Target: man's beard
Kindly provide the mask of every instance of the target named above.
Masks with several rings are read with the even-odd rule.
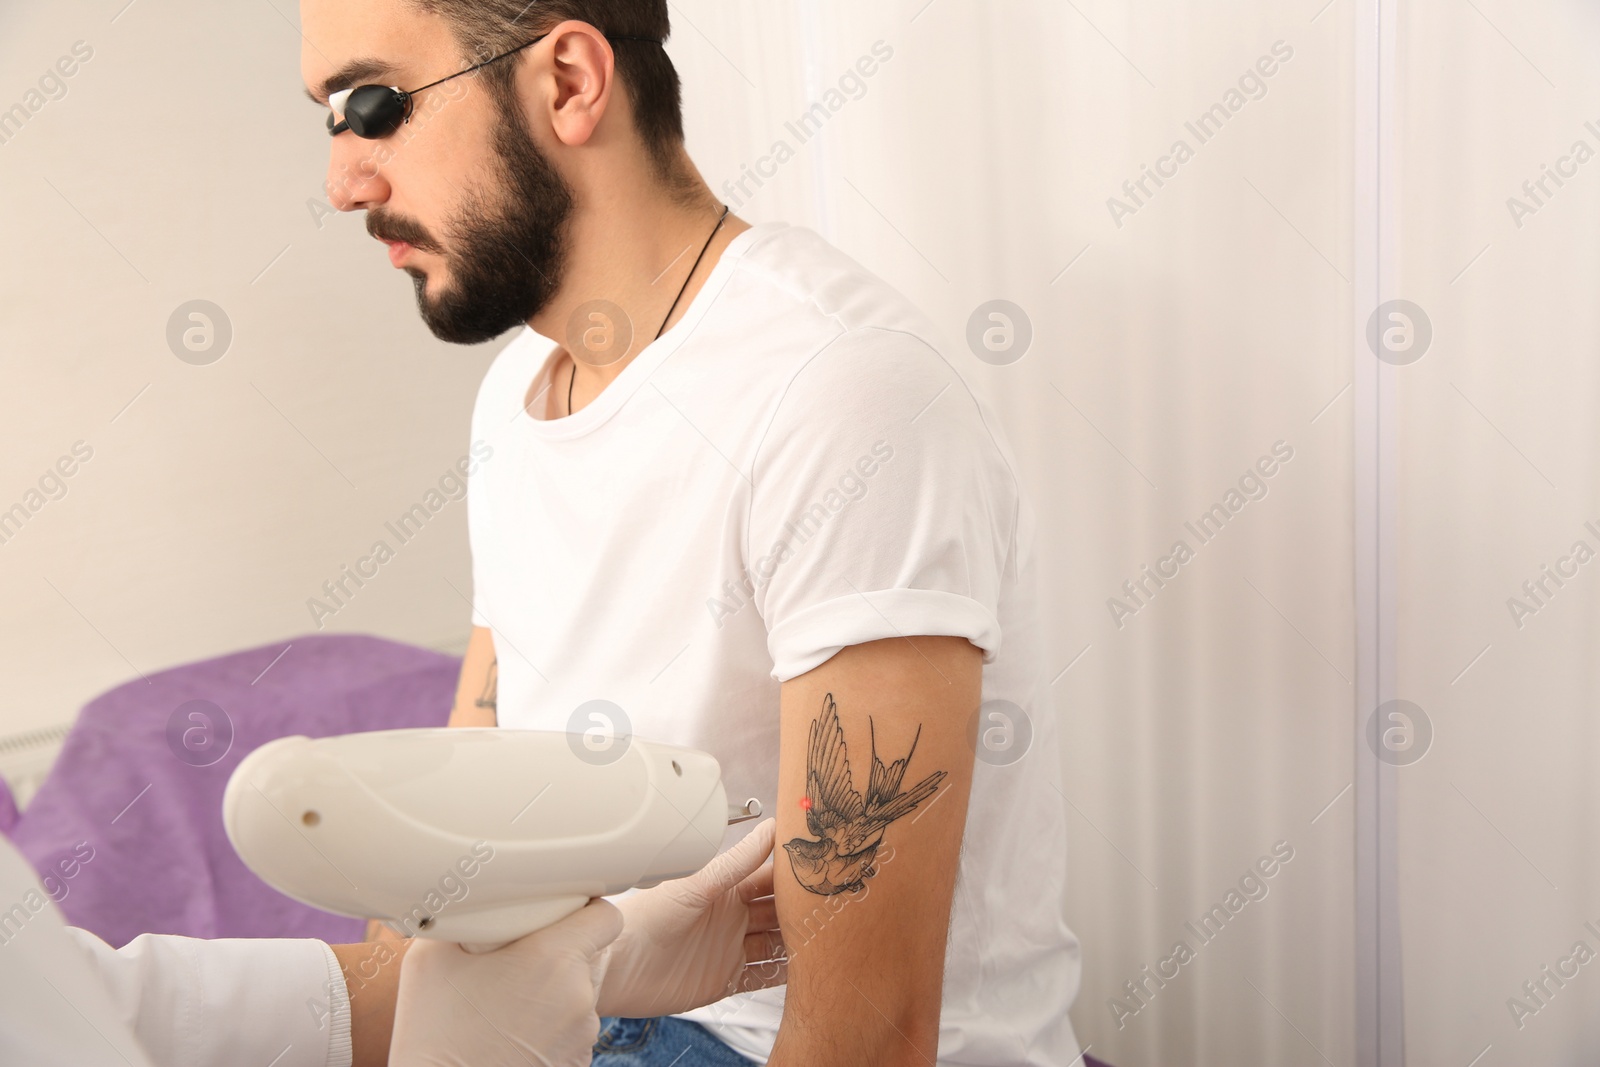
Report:
[[[480,190],[469,193],[448,228],[454,252],[446,254],[451,272],[447,289],[431,297],[426,293],[427,276],[420,268],[404,268],[412,276],[422,320],[437,337],[449,343],[472,344],[488,341],[532,318],[550,302],[559,286],[565,265],[567,225],[575,204],[572,189],[533,142],[518,100],[496,96],[500,121],[493,137],[501,177],[502,201],[497,209]],[[423,250],[441,252],[437,246]]]

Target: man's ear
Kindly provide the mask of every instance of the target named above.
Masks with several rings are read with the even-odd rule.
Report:
[[[578,146],[588,142],[610,105],[615,79],[615,63],[611,46],[602,33],[590,24],[571,19],[551,29],[553,90],[549,98],[549,118],[555,136],[565,145]]]

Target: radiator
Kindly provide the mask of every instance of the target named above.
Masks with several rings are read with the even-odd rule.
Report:
[[[8,785],[20,810],[27,805],[49,772],[72,723],[63,723],[26,732],[0,737],[0,776]]]

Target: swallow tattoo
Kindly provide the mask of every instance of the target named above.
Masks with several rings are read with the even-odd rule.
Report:
[[[865,880],[877,872],[873,862],[888,825],[908,814],[937,792],[947,772],[935,771],[903,793],[900,787],[920,735],[920,725],[907,756],[886,766],[876,754],[875,733],[871,725],[872,765],[865,797],[854,787],[836,704],[830,692],[825,697],[821,714],[810,726],[805,797],[800,801],[806,812],[807,828],[816,840],[798,837],[784,844],[795,877],[804,888],[821,896],[861,891]]]

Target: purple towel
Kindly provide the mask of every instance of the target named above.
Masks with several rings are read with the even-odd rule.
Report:
[[[450,656],[373,637],[353,635],[313,635],[170,669],[110,690],[84,707],[45,783],[7,834],[31,861],[69,920],[119,947],[145,931],[201,937],[316,937],[336,944],[360,940],[364,924],[304,906],[276,892],[245,868],[224,836],[220,800],[229,775],[247,753],[270,740],[298,733],[314,737],[382,729],[445,725],[453,699],[460,661]],[[8,792],[0,800],[0,829],[3,823]]]

